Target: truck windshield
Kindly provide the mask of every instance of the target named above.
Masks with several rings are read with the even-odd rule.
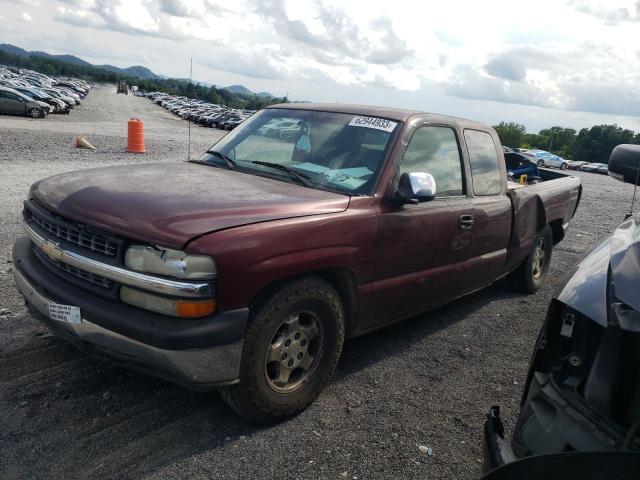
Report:
[[[238,169],[244,172],[270,176],[286,181],[300,183],[310,187],[334,191],[350,195],[365,195],[370,194],[398,123],[387,119],[349,114],[289,109],[266,109],[255,114],[219,141],[205,154],[199,161]]]

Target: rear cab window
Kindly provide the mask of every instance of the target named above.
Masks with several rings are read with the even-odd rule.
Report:
[[[478,130],[464,129],[464,136],[468,151],[472,177],[473,189],[474,194],[478,196],[496,195],[501,193],[503,180],[502,171],[500,166],[500,162],[492,135],[487,132]]]

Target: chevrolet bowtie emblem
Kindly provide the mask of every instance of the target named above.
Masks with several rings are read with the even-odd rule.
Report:
[[[57,244],[49,240],[47,240],[42,246],[42,251],[52,260],[56,262],[61,262],[63,255],[63,251],[59,248]]]

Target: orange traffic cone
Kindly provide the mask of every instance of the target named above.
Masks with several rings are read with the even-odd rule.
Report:
[[[96,150],[96,147],[94,146],[89,142],[87,140],[85,137],[80,136],[76,138],[75,144],[76,148],[82,148],[87,149]]]
[[[134,153],[145,153],[144,136],[144,122],[137,118],[133,118],[128,121],[128,140],[127,151]]]

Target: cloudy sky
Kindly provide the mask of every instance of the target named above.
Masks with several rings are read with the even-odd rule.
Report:
[[[555,124],[577,128],[600,123],[615,123],[640,132],[640,0],[437,1],[371,0],[237,0],[224,2],[216,0],[0,0],[0,43],[10,43],[26,49],[73,54],[94,63],[108,63],[123,67],[140,64],[167,76],[188,77],[189,57],[194,59],[194,79],[218,85],[242,84],[255,91],[265,91],[299,100],[390,105],[462,116],[491,123],[503,120],[524,123],[532,132]]]

